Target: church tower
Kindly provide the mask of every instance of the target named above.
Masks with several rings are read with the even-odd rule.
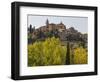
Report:
[[[46,22],[46,26],[48,29],[49,25],[49,20],[47,18]]]
[[[61,20],[60,25],[63,25],[62,21]]]

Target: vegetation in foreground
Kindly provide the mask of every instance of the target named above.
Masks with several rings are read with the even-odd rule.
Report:
[[[56,65],[64,65],[69,64],[67,65],[74,64],[87,64],[87,58],[88,60],[87,53],[87,49],[82,46],[83,45],[77,44],[79,46],[75,47],[77,48],[71,49],[70,45],[68,44],[66,45],[69,45],[69,46],[62,46],[61,42],[60,42],[59,38],[52,37],[50,38],[51,37],[47,38],[43,41],[37,41],[32,44],[29,44],[28,47],[28,66],[41,66]]]

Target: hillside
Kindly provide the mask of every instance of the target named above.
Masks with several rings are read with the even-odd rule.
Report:
[[[81,34],[83,33],[77,31],[74,27],[69,27],[71,28],[66,29],[66,27],[62,22],[59,24],[53,24],[53,23],[45,25],[46,26],[42,26],[37,29],[36,30],[34,26],[33,28],[31,24],[30,27],[28,29],[28,44],[34,43],[35,41],[44,40],[49,37],[53,37],[53,36],[60,39],[60,41],[64,42],[67,41],[74,43],[80,42],[85,45],[86,48],[87,44],[87,36],[89,35],[85,34]]]

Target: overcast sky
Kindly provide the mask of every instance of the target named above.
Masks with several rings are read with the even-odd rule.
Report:
[[[30,24],[33,26],[35,26],[35,28],[40,28],[38,27],[46,25],[46,21],[48,18],[49,22],[50,23],[52,23],[59,24],[62,20],[63,24],[67,27],[65,28],[73,27],[80,32],[85,33],[89,32],[88,31],[88,18],[86,17],[76,17],[62,16],[48,16],[34,15],[28,15],[28,28]]]

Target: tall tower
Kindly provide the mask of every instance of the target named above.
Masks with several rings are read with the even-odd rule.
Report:
[[[46,22],[46,26],[48,29],[49,24],[49,20],[47,18]]]
[[[63,24],[61,20],[60,24],[62,25]]]

